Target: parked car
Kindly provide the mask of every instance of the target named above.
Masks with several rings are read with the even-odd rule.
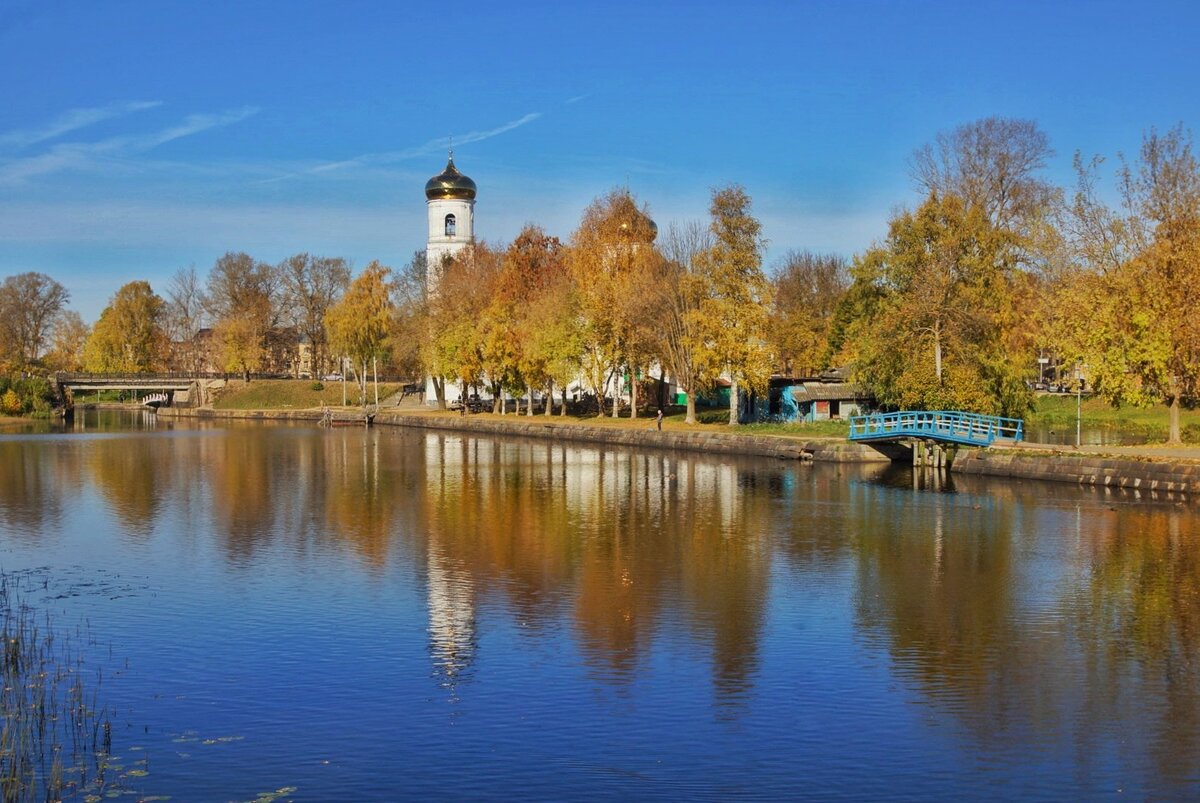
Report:
[[[332,373],[324,376],[322,381],[341,381],[343,378],[342,374],[336,373]]]

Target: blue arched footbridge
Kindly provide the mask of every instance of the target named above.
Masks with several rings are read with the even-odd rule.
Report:
[[[987,447],[997,440],[1021,441],[1023,437],[1023,420],[956,411],[903,411],[851,417],[849,440],[863,442],[886,442],[912,438],[941,443]]]

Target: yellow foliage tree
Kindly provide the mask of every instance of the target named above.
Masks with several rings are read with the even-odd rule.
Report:
[[[162,369],[169,345],[163,326],[166,306],[163,300],[153,292],[149,283],[144,281],[133,281],[121,287],[101,314],[84,348],[84,363],[88,370],[98,372],[144,373]]]
[[[391,270],[373,260],[350,285],[344,297],[325,314],[325,324],[330,346],[334,352],[351,358],[358,380],[362,397],[366,399],[366,384],[371,365],[384,357],[392,328],[395,309],[391,299]]]
[[[702,286],[699,301],[689,315],[694,324],[695,352],[699,375],[713,382],[724,374],[730,381],[730,425],[736,425],[740,418],[739,388],[744,386],[753,391],[765,392],[771,369],[771,357],[767,342],[767,330],[773,293],[771,285],[761,268],[761,223],[750,214],[751,199],[741,186],[733,185],[714,191],[710,208],[713,245],[697,257],[697,274]]]

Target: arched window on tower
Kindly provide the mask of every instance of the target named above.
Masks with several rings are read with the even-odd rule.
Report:
[[[445,236],[450,237],[454,237],[456,233],[456,218],[452,213],[445,216]]]

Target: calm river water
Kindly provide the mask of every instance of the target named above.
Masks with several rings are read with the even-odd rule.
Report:
[[[1198,798],[1200,792],[1200,518],[1196,504],[1040,484],[941,478],[900,467],[825,466],[382,429],[176,425],[89,415],[70,433],[0,434],[0,568],[38,578],[32,601],[65,624],[85,619],[105,678],[98,692],[113,711],[113,752],[149,773],[125,779],[131,791],[183,801],[251,800],[268,791],[294,800],[507,799],[573,800]]]

